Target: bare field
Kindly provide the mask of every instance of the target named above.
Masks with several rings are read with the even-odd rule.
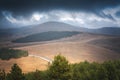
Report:
[[[90,34],[85,33],[74,36],[70,37],[71,38],[66,38],[58,40],[51,41],[45,42],[40,42],[24,44],[19,44],[13,43],[14,46],[11,46],[17,49],[26,50],[31,54],[43,56],[53,60],[54,56],[58,54],[62,54],[64,56],[68,59],[70,63],[76,63],[87,60],[87,61],[92,62],[102,62],[107,60],[111,60],[120,59],[120,54],[108,49],[95,45],[88,43],[89,42],[94,40],[101,39],[110,38],[110,36],[105,36]],[[35,71],[36,69],[41,70],[45,70],[47,68],[48,62],[43,60],[39,58],[31,57],[23,57],[25,58],[16,59],[12,59],[8,61],[6,61],[0,60],[0,68],[5,68],[5,70],[9,71],[13,63],[17,63],[22,69],[24,73],[25,72]],[[18,47],[14,47],[16,46],[17,46]]]
[[[24,73],[29,72],[35,71],[36,69],[39,70],[45,70],[47,68],[48,64],[49,63],[45,61],[40,59],[41,58],[29,57],[25,57],[17,59],[12,59],[8,61],[4,60],[0,60],[0,69],[5,69],[6,72],[9,72],[11,68],[11,66],[15,63],[16,63],[20,66]]]

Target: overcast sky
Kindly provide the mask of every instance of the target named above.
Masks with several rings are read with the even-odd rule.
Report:
[[[120,0],[0,0],[0,28],[20,27],[23,26],[34,25],[39,24],[50,21],[55,21],[62,22],[74,25],[80,27],[92,28],[111,27],[120,27]]]

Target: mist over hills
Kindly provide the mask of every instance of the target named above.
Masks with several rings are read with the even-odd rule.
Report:
[[[120,36],[120,28],[116,27],[107,27],[96,29],[91,29],[80,27],[78,27],[64,23],[60,22],[47,22],[45,23],[40,24],[36,25],[33,25],[20,28],[5,29],[0,29],[0,37],[2,40],[6,40],[3,38],[11,39],[12,37],[12,39],[26,36],[38,33],[53,31],[73,31],[84,32],[97,34],[108,35]]]
[[[10,33],[15,34],[13,33],[18,34],[31,34],[44,32],[53,31],[79,31],[80,28],[78,27],[73,26],[65,23],[57,22],[47,22],[45,23],[36,25],[32,25],[19,28],[4,29],[0,29],[1,31],[0,32],[3,33]]]

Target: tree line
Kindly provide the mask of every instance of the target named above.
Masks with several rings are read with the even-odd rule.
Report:
[[[120,60],[108,61],[102,63],[98,63],[94,62],[92,63],[86,62],[88,61],[72,64],[69,63],[64,56],[58,55],[56,57],[55,55],[54,62],[53,60],[52,64],[48,65],[48,69],[44,71],[41,71],[37,70],[33,72],[25,73],[23,73],[20,67],[16,64],[15,64],[11,67],[11,71],[9,73],[5,73],[5,71],[4,70],[0,70],[0,80],[120,80]]]
[[[12,58],[19,58],[28,56],[28,51],[21,50],[8,48],[0,48],[0,59],[4,60],[8,60]]]

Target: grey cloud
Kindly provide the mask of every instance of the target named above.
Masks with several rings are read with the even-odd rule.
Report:
[[[55,13],[50,14],[52,13],[49,12],[57,10],[67,11],[71,14],[75,12],[79,13],[82,12],[89,14],[87,15],[94,14],[99,17],[103,19],[103,20],[105,19],[109,19],[109,20],[114,22],[115,20],[116,22],[116,18],[108,12],[107,14],[103,12],[104,9],[109,8],[113,9],[117,7],[118,6],[120,6],[120,0],[0,0],[0,13],[1,11],[0,15],[0,24],[1,22],[3,23],[1,24],[8,22],[6,21],[5,21],[5,19],[8,15],[10,19],[10,15],[11,17],[11,18],[15,19],[19,22],[21,22],[20,20],[21,18],[25,20],[26,21],[30,20],[32,15],[36,12],[43,13],[45,13],[47,16],[48,14],[49,20],[56,20],[56,22],[59,18],[58,16],[54,15],[53,14]],[[116,16],[120,16],[120,12],[118,12],[117,11]],[[96,22],[96,27],[99,22],[99,20],[97,24]],[[74,17],[75,16],[77,15],[73,15],[73,19]],[[3,21],[1,21],[3,19],[4,19]]]
[[[120,11],[116,12],[116,14],[115,15],[120,18]]]
[[[110,14],[105,14],[105,13],[101,11],[101,13],[100,11],[97,15],[103,18],[107,18],[111,20],[116,21],[116,19],[109,13]]]
[[[120,5],[120,0],[18,0],[20,1],[16,0],[1,0],[0,3],[0,9],[3,10],[8,10],[13,12],[18,15],[20,14],[31,13],[33,11],[48,11],[56,9],[70,10],[73,11],[83,11],[92,12],[96,12],[101,10],[107,7],[114,7]]]

